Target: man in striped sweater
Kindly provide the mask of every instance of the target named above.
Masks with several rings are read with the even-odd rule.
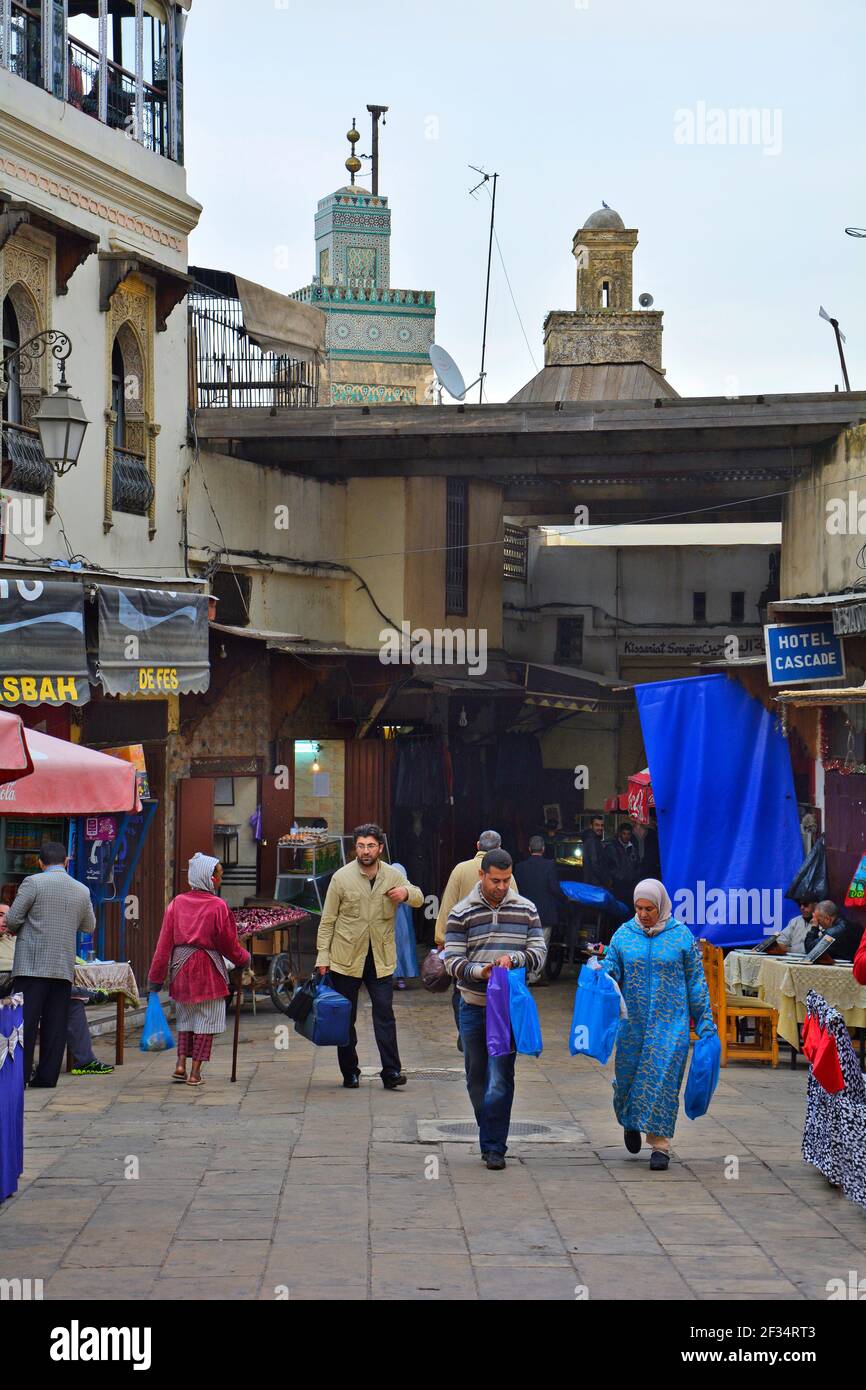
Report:
[[[528,973],[540,972],[547,953],[542,927],[534,904],[511,887],[512,860],[506,851],[499,849],[488,852],[481,860],[479,882],[468,895],[453,908],[446,923],[444,968],[456,979],[460,993],[459,1027],[463,1046],[467,1086],[479,1128],[481,1156],[489,1170],[503,1170],[514,1090],[515,1052],[503,1057],[488,1057],[486,1042],[486,989],[494,964],[508,968],[526,967]]]

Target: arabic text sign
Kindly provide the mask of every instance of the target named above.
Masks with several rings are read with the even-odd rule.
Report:
[[[832,621],[769,625],[764,628],[769,682],[772,686],[783,685],[788,686],[831,681],[845,676],[845,662],[841,638],[834,633]]]

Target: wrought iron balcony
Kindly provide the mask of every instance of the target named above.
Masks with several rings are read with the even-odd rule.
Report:
[[[146,516],[154,498],[154,488],[148,471],[145,457],[130,450],[115,446],[113,450],[112,465],[112,510]]]
[[[233,276],[225,272],[199,271],[211,278],[212,284],[205,284],[197,279],[189,293],[189,352],[192,408],[227,407],[308,408],[318,404],[318,368],[315,364],[264,351],[253,342],[244,325],[242,308]]]
[[[44,496],[53,478],[52,470],[44,456],[38,431],[15,424],[11,424],[4,421],[0,427],[0,437],[2,441],[2,484],[10,490]]]

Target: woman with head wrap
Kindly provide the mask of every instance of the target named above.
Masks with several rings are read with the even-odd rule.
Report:
[[[170,997],[175,1001],[178,1033],[178,1062],[172,1080],[197,1087],[204,1084],[201,1074],[202,1063],[210,1059],[213,1036],[225,1030],[227,997],[231,994],[225,962],[237,967],[248,965],[250,957],[238,940],[236,924],[228,905],[217,895],[223,872],[218,859],[198,852],[190,859],[188,870],[189,891],[175,896],[168,905],[149,972],[149,989],[159,990],[168,976]],[[190,1075],[186,1071],[187,1057],[191,1059]]]
[[[669,894],[657,879],[641,880],[634,889],[635,915],[615,932],[602,965],[620,987],[629,1015],[621,1024],[616,1047],[614,1093],[614,1111],[624,1130],[625,1147],[633,1154],[640,1152],[643,1132],[652,1151],[650,1165],[652,1170],[667,1170],[679,1103],[679,1096],[689,1049],[691,1019],[700,1038],[716,1031],[698,945],[691,931],[673,916]]]

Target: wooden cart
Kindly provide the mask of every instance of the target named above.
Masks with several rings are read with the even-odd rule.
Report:
[[[244,933],[245,916],[266,905],[259,903],[256,908],[235,909],[241,943],[251,954],[251,964],[243,982],[252,990],[254,1007],[256,992],[267,992],[276,1008],[285,1014],[297,983],[301,978],[300,929],[311,922],[311,914],[274,901],[266,907],[275,914],[281,911],[291,913],[291,917],[262,926],[248,933]]]

